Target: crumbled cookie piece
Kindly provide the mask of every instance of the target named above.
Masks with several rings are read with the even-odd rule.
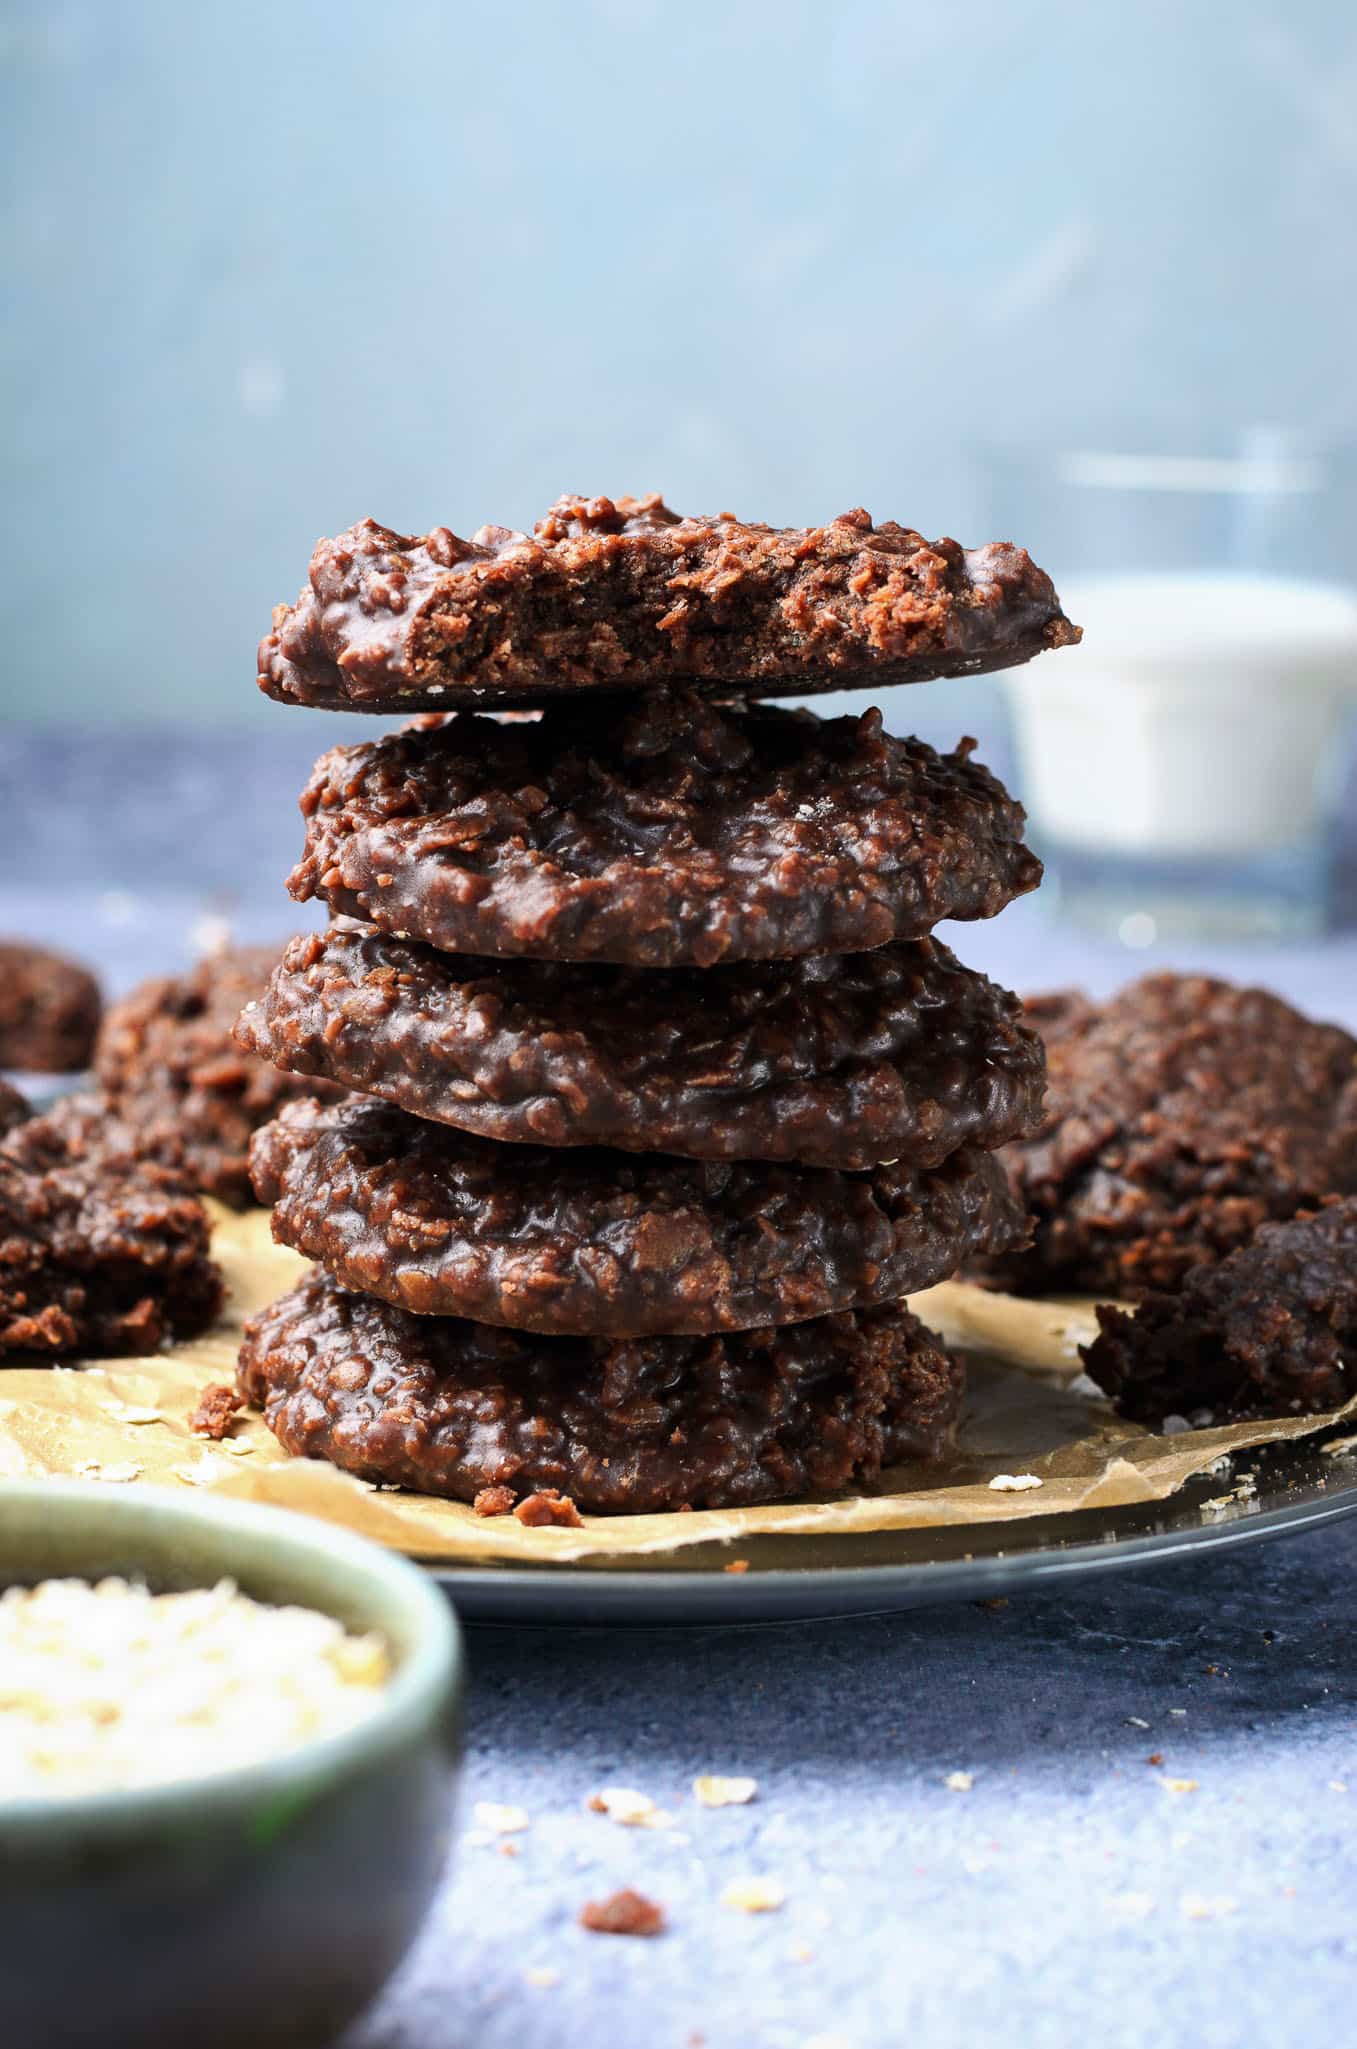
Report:
[[[501,1485],[491,1485],[481,1489],[475,1494],[472,1504],[475,1514],[481,1517],[490,1518],[508,1515],[513,1511],[516,1497],[512,1488]]]
[[[579,1924],[590,1931],[624,1936],[653,1937],[663,1933],[667,1925],[665,1911],[660,1905],[634,1889],[625,1888],[600,1901],[586,1903],[579,1915]]]
[[[552,1487],[538,1490],[518,1503],[513,1512],[516,1520],[526,1527],[554,1526],[576,1528],[582,1527],[582,1519],[572,1499]]]
[[[245,1406],[244,1397],[231,1387],[213,1382],[204,1387],[197,1403],[188,1420],[190,1430],[199,1435],[216,1441],[226,1438],[232,1427],[236,1413]]]

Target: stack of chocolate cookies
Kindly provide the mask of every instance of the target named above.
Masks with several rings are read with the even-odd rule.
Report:
[[[1040,879],[1019,808],[962,744],[951,756],[885,732],[879,712],[826,720],[749,701],[997,668],[1076,638],[1047,579],[1018,548],[961,549],[858,513],[805,532],[676,516],[656,500],[565,500],[529,536],[497,528],[405,538],[368,522],[316,548],[308,586],[261,646],[261,687],[283,702],[423,715],[403,730],[323,755],[303,797],[306,846],[289,888],[330,908],[329,930],[294,942],[237,1029],[241,1043],[285,1068],[356,1092],[341,1103],[298,1102],[255,1136],[251,1168],[277,1237],[317,1262],[314,1273],[248,1327],[239,1384],[285,1446],[363,1475],[534,1519],[757,1502],[872,1482],[884,1465],[934,1456],[950,1441],[962,1371],[900,1299],[1024,1238],[1027,1223],[993,1148],[1035,1126],[1044,1085],[1041,1047],[1014,1002],[928,935],[939,920],[989,917]]]

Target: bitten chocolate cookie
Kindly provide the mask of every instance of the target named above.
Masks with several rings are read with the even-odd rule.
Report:
[[[259,650],[260,688],[280,701],[372,712],[541,703],[554,696],[596,689],[640,691],[673,682],[741,695],[791,695],[1001,669],[1080,638],[1063,614],[1050,580],[1021,549],[1000,543],[968,551],[855,510],[819,529],[776,529],[732,517],[681,518],[655,498],[562,498],[530,535],[487,526],[467,541],[443,526],[422,537],[403,537],[369,519],[315,547],[307,586],[293,607],[280,607]]]
[[[200,1202],[178,1189],[173,1177],[135,1157],[112,1131],[98,1148],[83,1149],[75,1135],[65,1146],[49,1126],[45,1149],[29,1163],[20,1151],[32,1124],[23,1124],[0,1145],[0,1355],[30,1352],[44,1356],[141,1354],[156,1350],[168,1337],[192,1337],[212,1322],[222,1303],[222,1276],[209,1256],[209,1222]]]
[[[599,1145],[707,1159],[789,1160],[819,1166],[861,1170],[887,1158],[932,1167],[969,1141],[990,1148],[1032,1127],[1041,1110],[1045,1066],[1038,1037],[1019,1022],[1017,999],[964,967],[935,940],[906,941],[871,953],[699,970],[644,970],[446,955],[342,922],[290,942],[262,999],[246,1006],[237,1028],[237,1042],[291,1072],[318,1076],[488,1139],[565,1146]]]
[[[1318,1412],[1341,1406],[1357,1391],[1357,1198],[1348,1197],[1284,1222],[1263,1225],[1250,1242],[1215,1264],[1194,1267],[1176,1294],[1152,1293],[1130,1314],[1110,1306],[1099,1306],[1100,1337],[1082,1352],[1089,1373],[1126,1415],[1142,1421],[1208,1408],[1217,1420]]]
[[[288,886],[298,899],[324,898],[334,910],[447,951],[666,967],[863,950],[926,933],[942,918],[986,918],[1039,882],[1041,865],[1021,841],[1024,813],[963,746],[943,757],[921,742],[886,735],[879,713],[822,721],[805,712],[721,709],[690,699],[657,699],[634,711],[596,701],[513,726],[470,714],[322,755],[302,798],[307,845]]]
[[[342,1282],[424,1315],[451,1315],[538,1332],[618,1337],[702,1333],[789,1322],[900,1297],[944,1278],[981,1246],[1019,1241],[1026,1223],[996,1156],[966,1148],[932,1171],[883,1166],[861,1176],[773,1164],[692,1162],[663,1156],[502,1146],[418,1120],[375,1100],[328,1107],[298,1103],[255,1136],[250,1159],[256,1194],[273,1209],[274,1238],[321,1263]]]
[[[100,1019],[101,995],[93,975],[78,963],[34,944],[0,941],[0,1068],[24,1072],[69,1073],[88,1066]]]
[[[232,1039],[232,1029],[245,1002],[260,996],[278,956],[274,948],[248,947],[207,956],[182,975],[150,979],[108,1009],[95,1051],[95,1071],[111,1112],[135,1132],[140,1153],[178,1172],[187,1184],[240,1209],[251,1203],[247,1156],[250,1136],[286,1102],[304,1096],[338,1094],[323,1082],[300,1083],[242,1049]]]
[[[1067,997],[1043,999],[1028,1012],[1046,1036],[1050,1089],[1044,1125],[1004,1153],[1019,1197],[1037,1214],[1031,1251],[988,1264],[986,1276],[1025,1290],[1084,1291],[1124,1297],[1177,1288],[1190,1268],[1246,1244],[1260,1224],[1314,1205],[1327,1194],[1357,1191],[1357,1041],[1337,1027],[1314,1023],[1271,994],[1203,977],[1160,974],[1136,982],[1101,1007]]]
[[[643,1512],[742,1505],[872,1483],[885,1465],[937,1457],[951,1442],[964,1384],[963,1369],[911,1315],[895,1306],[720,1337],[658,1337],[625,1342],[535,1337],[452,1318],[422,1318],[343,1289],[316,1272],[247,1324],[237,1384],[290,1454],[322,1458],[364,1478],[468,1502],[486,1486],[523,1494],[556,1487],[588,1513]]]

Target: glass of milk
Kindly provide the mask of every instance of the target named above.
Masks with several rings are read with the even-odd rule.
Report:
[[[1082,645],[1046,656],[1004,678],[1014,722],[1019,788],[1056,908],[1137,948],[1174,937],[1291,938],[1321,931],[1331,922],[1334,836],[1357,705],[1357,586],[1345,573],[1344,554],[1357,563],[1352,511],[1325,464],[1256,434],[1228,455],[1130,455],[1092,450],[1044,459],[1041,477],[1024,462],[1030,516],[1019,519],[1015,475],[1012,526],[1056,580],[1066,612],[1085,629]]]

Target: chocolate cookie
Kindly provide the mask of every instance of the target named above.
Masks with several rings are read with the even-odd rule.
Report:
[[[424,1315],[455,1315],[537,1332],[621,1337],[712,1332],[794,1321],[898,1297],[943,1279],[981,1246],[1017,1242],[1026,1225],[996,1156],[966,1148],[932,1171],[883,1166],[861,1176],[774,1164],[702,1163],[662,1156],[501,1146],[419,1120],[381,1102],[355,1101],[335,1107],[295,1104],[256,1136],[250,1152],[255,1191],[272,1208],[274,1238],[321,1263],[342,1282]]]
[[[1102,1007],[1063,997],[1032,1012],[1046,1036],[1050,1089],[1046,1119],[1034,1135],[1005,1152],[1017,1194],[1037,1215],[1032,1250],[988,1265],[988,1276],[1025,1290],[1085,1291],[1125,1297],[1177,1287],[1191,1267],[1245,1245],[1262,1222],[1288,1217],[1328,1195],[1357,1190],[1357,1041],[1337,1027],[1312,1022],[1272,994],[1198,976],[1159,974],[1134,983]]]
[[[887,1158],[933,1167],[967,1141],[991,1148],[1031,1127],[1040,1112],[1045,1071],[1039,1039],[1018,1021],[1018,1000],[967,969],[935,940],[906,941],[871,953],[709,969],[644,970],[446,955],[342,922],[290,943],[261,1000],[246,1006],[237,1028],[237,1043],[293,1072],[320,1076],[488,1139],[562,1146],[600,1145],[708,1159],[791,1160],[818,1166],[861,1170]]]
[[[92,974],[76,962],[32,943],[0,941],[0,1068],[26,1072],[68,1073],[87,1067],[99,1024],[101,1005],[100,989]]]
[[[640,691],[674,682],[732,695],[796,695],[1000,669],[1080,638],[1062,613],[1053,585],[1022,550],[1002,543],[967,551],[854,510],[820,529],[776,529],[723,516],[681,519],[656,498],[562,498],[530,536],[500,527],[483,527],[469,542],[440,527],[423,537],[404,537],[369,520],[315,546],[308,583],[294,607],[280,607],[259,650],[260,688],[280,701],[368,712],[541,703],[554,696],[596,689]]]
[[[231,1031],[245,1002],[260,996],[278,956],[272,947],[249,947],[207,956],[182,975],[148,980],[108,1010],[95,1051],[95,1072],[107,1099],[107,1109],[136,1132],[140,1153],[177,1171],[188,1184],[240,1209],[251,1202],[247,1158],[249,1138],[285,1102],[305,1096],[338,1094],[323,1083],[299,1083],[236,1045]]]
[[[138,1354],[154,1351],[169,1337],[192,1337],[212,1322],[222,1303],[222,1277],[209,1255],[209,1225],[201,1203],[179,1190],[173,1176],[137,1159],[111,1134],[102,1146],[83,1149],[76,1135],[64,1146],[50,1126],[45,1152],[28,1164],[20,1151],[31,1125],[24,1124],[0,1144],[0,1355],[26,1352],[52,1356]]]
[[[30,1106],[20,1092],[4,1082],[0,1080],[0,1139],[31,1115]]]
[[[1216,1263],[1193,1268],[1176,1294],[1152,1293],[1130,1314],[1108,1305],[1098,1307],[1101,1336],[1082,1352],[1089,1373],[1128,1416],[1145,1421],[1207,1408],[1217,1420],[1318,1412],[1341,1406],[1357,1391],[1357,1198],[1348,1197],[1284,1222],[1263,1225],[1250,1242]]]
[[[1039,882],[1041,865],[1021,841],[1024,812],[962,746],[942,758],[922,742],[886,735],[879,713],[822,721],[805,712],[718,709],[692,699],[657,699],[632,712],[597,701],[512,726],[469,714],[322,755],[303,794],[306,850],[288,885],[297,899],[324,898],[335,910],[448,951],[661,967],[863,950],[926,933],[942,918],[986,918]]]
[[[658,1337],[625,1342],[533,1337],[454,1318],[420,1317],[344,1289],[316,1272],[247,1324],[237,1382],[284,1448],[295,1455],[323,1458],[364,1478],[468,1502],[487,1486],[524,1494],[556,1487],[589,1513],[642,1512],[741,1505],[871,1483],[884,1465],[937,1457],[951,1442],[963,1388],[963,1369],[910,1314],[895,1306],[720,1337]]]

